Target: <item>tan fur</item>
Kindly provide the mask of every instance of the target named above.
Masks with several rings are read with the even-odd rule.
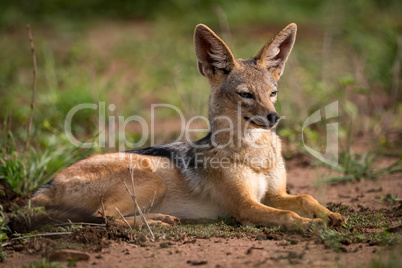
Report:
[[[282,75],[286,61],[293,46],[296,34],[296,24],[290,24],[261,49],[252,59],[235,59],[225,43],[205,25],[198,25],[195,30],[194,40],[199,72],[207,78],[211,86],[210,108],[209,115],[214,146],[203,151],[203,159],[213,158],[226,161],[228,166],[224,168],[209,165],[197,174],[189,175],[173,166],[166,167],[162,163],[166,163],[166,158],[128,153],[115,153],[91,156],[74,164],[57,175],[50,186],[40,189],[31,201],[36,205],[58,205],[75,207],[85,209],[96,215],[102,210],[102,199],[105,209],[105,215],[119,216],[114,208],[118,208],[134,227],[134,204],[122,183],[126,182],[131,188],[131,178],[126,166],[135,166],[135,191],[140,207],[145,208],[154,200],[150,216],[152,223],[174,223],[176,218],[215,218],[219,216],[233,215],[240,223],[273,226],[283,226],[289,229],[307,229],[312,225],[323,226],[328,223],[339,224],[345,221],[341,215],[331,212],[320,204],[309,195],[287,195],[286,190],[286,173],[281,152],[281,141],[273,129],[278,121],[268,119],[277,115],[275,108],[277,87],[276,83]],[[231,123],[220,117],[225,116],[231,119]],[[232,130],[233,136],[228,135],[227,129]],[[248,162],[252,159],[261,161]],[[160,214],[166,214],[171,216],[166,217]],[[241,104],[241,113],[238,108]]]

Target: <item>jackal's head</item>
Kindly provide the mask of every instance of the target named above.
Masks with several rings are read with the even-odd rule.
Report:
[[[232,120],[231,127],[239,126],[243,129],[270,129],[276,126],[280,117],[274,108],[277,101],[278,88],[277,83],[284,70],[285,64],[294,44],[296,33],[296,24],[290,24],[279,33],[254,56],[248,59],[235,59],[227,45],[207,26],[200,24],[195,28],[194,40],[199,72],[209,80],[212,90],[210,100],[210,110],[209,115],[212,129],[221,128],[223,123],[215,124],[216,120],[222,122],[228,119]],[[223,125],[229,127],[228,123]]]

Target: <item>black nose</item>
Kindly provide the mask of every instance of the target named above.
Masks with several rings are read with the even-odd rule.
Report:
[[[269,113],[267,116],[269,122],[273,125],[277,123],[279,121],[280,117],[278,113],[272,112],[274,113]]]

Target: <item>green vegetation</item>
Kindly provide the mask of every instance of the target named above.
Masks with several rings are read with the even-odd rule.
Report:
[[[24,264],[23,268],[65,268],[70,267],[74,264],[73,263],[69,264],[66,266],[61,264],[57,262],[48,262],[50,261],[44,258],[41,262],[37,262],[35,261],[28,264],[28,266],[25,266]]]
[[[69,145],[56,144],[55,139],[51,140],[41,148],[38,150],[33,147],[32,146],[28,152],[21,152],[17,150],[14,139],[10,132],[9,138],[9,142],[6,147],[0,151],[0,183],[17,195],[26,196],[34,191],[40,186],[50,181],[53,175],[60,170],[75,162],[83,157],[83,152],[79,151],[80,147]]]
[[[402,252],[402,248],[400,247],[389,254],[385,254],[385,256],[381,256],[381,254],[379,257],[372,260],[370,266],[372,268],[398,268],[401,266],[400,261],[400,257]]]
[[[23,234],[15,233],[11,233],[10,228],[8,225],[11,218],[17,217],[28,225],[31,224],[31,217],[36,213],[46,214],[44,207],[32,207],[30,201],[28,201],[28,205],[20,208],[15,204],[14,205],[16,208],[10,213],[6,214],[2,205],[0,205],[0,261],[7,259],[7,254],[3,246],[3,241],[6,245],[11,244],[7,240],[10,238],[21,238],[21,243],[25,236],[29,236],[33,233]],[[1,194],[5,195],[4,192],[0,191],[0,195]],[[34,231],[34,235],[38,233],[37,231]]]
[[[203,239],[207,239],[213,237],[234,238],[238,238],[262,235],[262,232],[266,233],[270,233],[279,231],[279,228],[273,228],[263,227],[263,228],[247,226],[243,226],[238,223],[231,217],[218,220],[188,220],[179,225],[168,227],[160,226],[151,228],[157,240],[158,239],[164,239],[168,238],[172,240],[184,240],[200,238]],[[148,231],[144,229],[140,231],[134,230],[132,234],[132,242],[137,243],[143,241],[148,235]]]
[[[349,218],[346,224],[336,230],[328,229],[321,230],[319,236],[322,242],[327,246],[337,251],[340,251],[343,245],[349,245],[353,243],[368,243],[374,245],[392,245],[402,241],[402,236],[398,234],[388,232],[387,229],[391,225],[389,220],[382,212],[360,212],[358,213],[349,208],[349,206],[340,203],[332,205],[331,211],[340,213]],[[371,229],[374,231],[369,231]]]
[[[44,207],[39,206],[35,207],[31,206],[31,201],[29,200],[27,205],[21,208],[19,207],[14,210],[13,211],[10,218],[17,217],[24,221],[26,225],[31,225],[31,217],[35,214],[37,213],[42,214],[46,214]],[[14,234],[17,235],[19,234]]]
[[[3,250],[3,245],[2,247],[3,241],[5,241],[8,237],[5,231],[8,231],[6,224],[8,223],[8,219],[4,214],[4,209],[2,205],[0,203],[0,261],[6,259],[6,254]],[[4,191],[0,190],[0,195],[5,195]]]
[[[357,155],[349,150],[349,152],[341,152],[338,166],[332,168],[342,175],[338,176],[331,176],[318,180],[319,183],[329,183],[346,182],[363,179],[369,180],[373,180],[378,178],[379,176],[389,174],[398,173],[402,172],[402,157],[397,161],[387,167],[375,169],[373,166],[376,155],[373,153],[365,153],[361,155]]]
[[[393,205],[400,204],[402,204],[402,200],[398,198],[399,196],[398,194],[394,196],[392,194],[388,193],[385,197],[382,197],[382,200],[385,201],[389,202]]]

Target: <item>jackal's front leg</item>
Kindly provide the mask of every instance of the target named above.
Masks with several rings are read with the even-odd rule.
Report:
[[[327,225],[332,226],[340,226],[346,222],[346,218],[338,213],[334,213],[318,203],[311,195],[304,194],[302,195],[289,195],[285,193],[281,195],[266,196],[264,203],[275,208],[293,211],[302,217],[313,218],[319,218],[323,220]]]
[[[292,211],[279,209],[270,207],[260,203],[251,199],[245,199],[239,205],[238,203],[236,207],[232,207],[231,213],[237,220],[243,224],[250,224],[269,226],[271,227],[276,226],[284,227],[289,230],[295,230],[299,229],[306,230],[312,227],[322,228],[325,227],[325,223],[320,219],[310,219],[301,217],[296,213]]]
[[[284,168],[278,168],[268,175],[268,180],[275,181],[275,185],[279,187],[270,189],[266,194],[263,199],[263,203],[269,206],[279,209],[292,211],[298,214],[299,216],[313,219],[318,218],[322,219],[327,225],[332,226],[339,226],[346,222],[346,218],[338,213],[334,213],[318,203],[312,196],[307,194],[299,195],[290,195],[286,193],[286,172]]]
[[[214,189],[221,194],[216,197],[218,202],[223,205],[232,216],[236,218],[236,220],[243,224],[263,225],[272,227],[276,226],[285,228],[291,230],[295,230],[299,229],[306,230],[313,226],[320,228],[325,227],[325,223],[320,219],[315,219],[303,218],[293,211],[277,209],[263,204],[258,201],[253,197],[252,192],[248,184],[237,184],[216,182]]]

